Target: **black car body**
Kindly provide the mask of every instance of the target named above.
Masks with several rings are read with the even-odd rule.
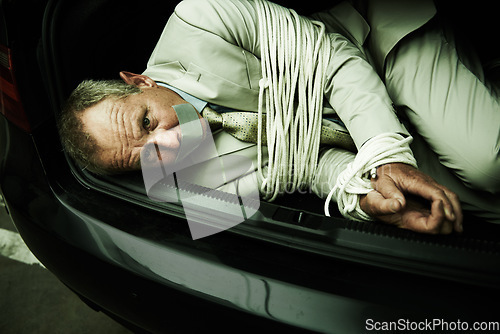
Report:
[[[358,333],[380,329],[384,322],[397,322],[399,329],[427,325],[429,321],[468,324],[500,321],[498,311],[488,305],[500,297],[500,228],[467,216],[464,235],[438,236],[421,235],[377,223],[356,223],[338,217],[326,218],[322,212],[322,202],[309,195],[289,195],[273,203],[261,203],[259,211],[245,222],[223,232],[193,241],[180,203],[154,202],[145,195],[141,174],[111,177],[98,177],[76,167],[61,149],[55,122],[64,100],[83,78],[116,78],[120,69],[141,73],[160,33],[176,2],[167,0],[2,0],[0,10],[0,61],[2,112],[0,119],[0,186],[10,214],[26,244],[46,267],[88,304],[135,330],[161,333],[213,329],[221,331],[309,331],[343,333]],[[302,4],[304,12],[311,11],[313,4]]]

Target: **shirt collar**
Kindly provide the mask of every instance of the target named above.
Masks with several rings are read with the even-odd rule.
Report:
[[[177,93],[182,98],[187,102],[194,106],[196,110],[200,113],[201,113],[206,106],[207,102],[181,90],[167,84],[161,82],[157,82],[158,85],[165,87]]]

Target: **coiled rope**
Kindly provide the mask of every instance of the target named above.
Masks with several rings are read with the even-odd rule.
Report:
[[[261,183],[261,193],[264,199],[271,201],[284,191],[289,193],[311,186],[318,163],[324,83],[331,50],[331,42],[325,31],[323,23],[302,18],[295,11],[272,4],[264,0],[255,0],[259,24],[261,51],[262,78],[259,83],[258,134],[258,176]],[[376,176],[376,167],[389,163],[399,162],[417,166],[409,145],[413,137],[405,138],[398,134],[389,133],[377,136],[367,141],[358,152],[354,160],[339,175],[325,202],[325,215],[329,216],[329,203],[335,194],[339,209],[343,216],[356,220],[371,220],[370,216],[363,212],[359,206],[359,196],[373,190],[369,176]],[[266,112],[267,146],[269,158],[267,169],[264,173],[262,165],[262,122],[264,103]]]
[[[295,11],[260,0],[256,0],[256,5],[260,32],[262,73],[263,77],[260,81],[259,101],[258,148],[258,174],[261,185],[261,192],[264,199],[272,201],[281,193],[294,191],[308,187],[316,169],[318,157],[321,126],[321,115],[323,107],[323,90],[326,70],[331,50],[330,40],[325,33],[325,27],[321,22],[308,20],[299,16]],[[262,167],[262,117],[265,102],[267,145],[269,159],[266,173]]]

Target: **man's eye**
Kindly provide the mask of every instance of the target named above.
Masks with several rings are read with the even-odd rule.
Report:
[[[150,128],[151,124],[150,120],[148,119],[150,118],[144,117],[143,121],[143,125],[144,129],[148,130]]]

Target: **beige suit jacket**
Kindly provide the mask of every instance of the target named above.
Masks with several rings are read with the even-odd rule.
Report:
[[[209,102],[240,110],[257,111],[261,74],[259,34],[255,4],[247,0],[186,0],[179,4],[170,18],[151,56],[144,74],[158,81],[162,81]],[[399,40],[428,21],[436,12],[431,0],[376,0],[368,3],[365,20],[351,4],[344,2],[329,10],[312,16],[324,22],[332,40],[333,50],[329,64],[325,88],[326,106],[324,113],[335,111],[344,122],[358,147],[370,138],[384,132],[407,133],[393,112],[392,104],[383,84],[373,67],[382,68],[385,58]],[[366,61],[372,61],[373,66]]]

